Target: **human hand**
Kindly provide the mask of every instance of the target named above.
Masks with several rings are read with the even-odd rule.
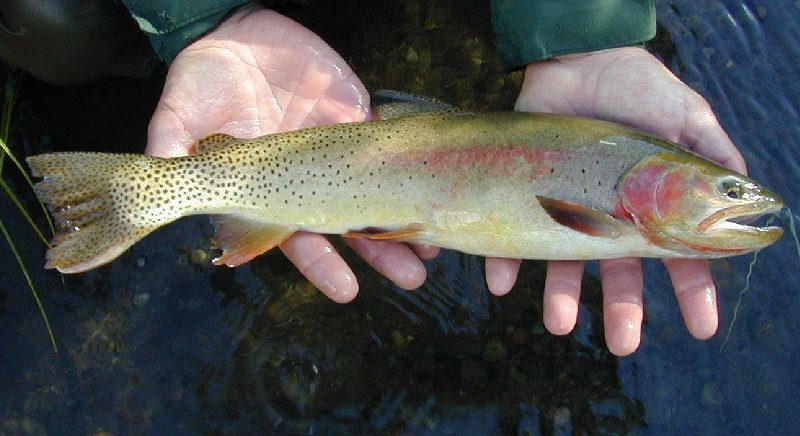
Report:
[[[220,132],[246,138],[317,125],[365,120],[369,115],[369,97],[363,85],[343,60],[320,38],[299,24],[274,12],[249,5],[238,10],[213,31],[184,49],[170,66],[163,92],[150,124],[146,153],[164,157],[188,155],[193,142],[211,133]],[[318,234],[299,232],[280,245],[284,253],[315,286],[334,301],[347,302],[355,297],[358,287],[354,274],[325,237]],[[433,257],[438,250],[427,247],[412,247],[401,243],[345,238],[346,242],[374,268],[401,287],[410,289],[420,286],[425,279],[426,271],[419,258]]]
[[[614,121],[642,129],[685,146],[735,171],[746,173],[744,160],[721,127],[706,101],[678,79],[657,59],[641,48],[626,47],[584,54],[564,56],[528,66],[520,95],[515,106],[515,110],[572,114]],[[635,351],[640,342],[643,307],[642,295],[643,281],[641,263],[639,258],[600,260],[606,344],[614,355],[627,355]],[[706,260],[664,259],[684,320],[690,333],[698,339],[707,339],[715,333],[718,323],[715,286]],[[575,327],[583,266],[583,261],[549,261],[543,298],[544,324],[551,333],[561,335],[569,333]],[[509,291],[516,279],[520,261],[508,259],[486,259],[487,285],[494,294],[501,295]]]

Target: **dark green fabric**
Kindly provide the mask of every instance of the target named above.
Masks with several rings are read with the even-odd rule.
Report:
[[[234,8],[247,2],[247,0],[200,0],[184,1],[180,0],[166,1],[138,0],[122,0],[142,31],[149,37],[151,44],[158,56],[168,64],[173,60],[181,50],[197,38],[212,29]]]
[[[248,2],[247,0],[122,0],[139,27],[148,37],[157,55],[169,65],[178,53],[189,44],[218,25],[233,9]],[[260,0],[255,2],[267,7],[279,8],[290,5],[303,6],[307,4],[307,0]]]
[[[491,0],[492,10],[492,21],[499,53],[506,67],[512,69],[559,55],[641,43],[650,39],[655,35],[655,12],[653,0]],[[169,64],[184,47],[214,27],[234,8],[247,2],[247,0],[195,0],[191,1],[173,0],[122,0],[142,31],[148,36],[153,47],[160,58]],[[301,0],[261,0],[261,4],[306,3]]]
[[[656,28],[655,10],[653,0],[492,0],[492,22],[498,49],[505,66],[510,69],[518,68],[534,62],[565,54],[584,52],[642,43],[654,37]]]

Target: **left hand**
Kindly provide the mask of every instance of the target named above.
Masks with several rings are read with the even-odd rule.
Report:
[[[643,49],[634,47],[625,47],[584,54],[564,56],[528,66],[521,92],[515,106],[515,110],[572,114],[615,121],[647,131],[685,146],[691,150],[740,173],[747,173],[744,160],[721,127],[707,102],[673,75],[662,63]],[[606,343],[612,353],[619,356],[631,354],[639,346],[643,313],[643,276],[640,258],[620,258],[600,261]],[[664,259],[684,320],[690,333],[698,339],[707,339],[715,333],[718,323],[715,287],[707,260]],[[561,335],[569,333],[575,327],[583,266],[583,261],[549,261],[544,292],[544,324],[551,333]],[[519,266],[519,260],[503,259],[486,259],[487,281],[490,291],[498,296],[507,293],[514,284]]]
[[[314,33],[292,20],[252,3],[237,10],[214,30],[181,51],[170,67],[159,103],[151,120],[146,153],[164,157],[182,156],[190,153],[194,142],[214,131],[245,138],[324,124],[361,121],[369,117],[369,97],[362,83],[337,53]],[[343,303],[352,300],[358,291],[358,284],[352,271],[324,235],[297,231],[279,247],[304,276],[332,300]],[[396,242],[346,238],[345,242],[379,272],[401,287],[411,289],[421,286],[427,272],[420,260],[434,256],[437,250],[430,247],[412,246]]]

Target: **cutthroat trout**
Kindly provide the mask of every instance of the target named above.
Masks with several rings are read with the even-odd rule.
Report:
[[[783,234],[780,227],[756,227],[744,224],[743,219],[779,210],[783,204],[778,197],[749,178],[726,169],[666,141],[610,122],[573,117],[515,112],[472,114],[432,99],[383,90],[376,95],[378,120],[316,127],[244,140],[218,133],[198,141],[194,156],[166,159],[143,155],[63,152],[34,156],[26,159],[38,181],[36,191],[54,214],[59,230],[47,255],[47,267],[67,273],[82,272],[109,262],[151,231],[186,215],[213,214],[216,246],[224,251],[214,263],[237,266],[276,246],[298,230],[432,245],[485,256],[537,259],[595,259],[627,256],[713,258],[745,253],[772,244]]]

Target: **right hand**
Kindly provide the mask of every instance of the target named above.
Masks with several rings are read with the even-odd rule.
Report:
[[[341,57],[315,34],[293,21],[274,12],[254,6],[245,6],[234,13],[214,30],[187,47],[177,56],[169,69],[163,92],[150,124],[146,153],[157,156],[174,157],[186,155],[197,140],[211,133],[220,132],[243,138],[248,138],[323,124],[362,121],[369,117],[369,96],[363,85]],[[349,302],[358,293],[358,284],[352,271],[323,235],[298,232],[279,246],[287,257],[315,286],[334,301]],[[426,271],[419,258],[435,257],[437,249],[390,242],[345,238],[346,243],[379,272],[399,286],[408,289],[416,288],[425,281]]]
[[[517,110],[578,115],[620,122],[685,145],[692,150],[738,172],[745,173],[746,167],[743,158],[720,125],[709,105],[702,97],[673,75],[660,61],[643,49],[635,47],[621,47],[589,53],[567,55],[528,66],[520,95],[515,106]],[[638,258],[629,258],[607,259],[599,261],[602,286],[605,336],[609,350],[616,355],[629,355],[639,346],[644,313],[642,265]],[[716,290],[707,260],[698,259],[664,259],[686,325],[693,336],[699,339],[707,339],[713,335],[718,325]],[[571,332],[576,323],[584,261],[548,261],[543,300],[544,324],[551,333],[561,335]],[[486,259],[488,288],[495,294],[502,294],[510,290],[516,278],[519,261],[507,259]]]

